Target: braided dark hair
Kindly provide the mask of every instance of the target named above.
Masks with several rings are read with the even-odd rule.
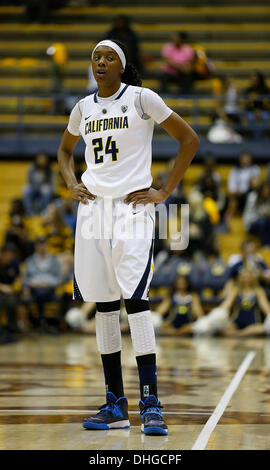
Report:
[[[126,59],[126,65],[124,73],[122,74],[121,81],[127,84],[135,86],[142,86],[142,81],[137,70],[134,65],[129,62],[129,56],[127,47],[121,41],[114,39],[109,39],[114,42],[121,48],[125,55]]]

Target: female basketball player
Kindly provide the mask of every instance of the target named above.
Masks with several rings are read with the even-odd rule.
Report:
[[[97,345],[102,359],[107,393],[106,402],[97,414],[84,420],[83,427],[87,429],[105,429],[129,427],[128,408],[127,400],[124,396],[121,365],[121,337],[119,323],[120,297],[123,297],[127,311],[133,347],[137,362],[140,382],[141,400],[139,404],[142,421],[141,431],[147,434],[167,434],[168,430],[161,414],[157,391],[155,336],[149,308],[148,290],[152,275],[152,254],[155,204],[166,200],[182,178],[198,148],[199,140],[195,132],[152,91],[141,87],[141,82],[134,67],[128,63],[125,48],[119,41],[104,40],[96,45],[92,54],[93,73],[98,85],[98,92],[83,99],[77,103],[71,113],[68,126],[64,133],[58,152],[60,169],[73,198],[79,200],[75,241],[74,298],[86,301],[95,301],[97,306],[96,317],[96,331]],[[154,122],[158,123],[181,144],[174,166],[162,188],[158,191],[151,187],[151,150]],[[74,173],[73,151],[81,136],[86,144],[85,157],[87,168],[82,177],[82,183],[76,180]],[[139,236],[134,237],[134,221]]]

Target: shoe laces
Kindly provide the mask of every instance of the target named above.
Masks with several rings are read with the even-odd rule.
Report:
[[[98,408],[100,410],[97,414],[96,416],[103,418],[109,418],[113,412],[115,405],[113,402],[107,401],[109,402],[103,405]]]
[[[141,412],[141,414],[145,414],[151,412],[151,418],[161,420],[162,418],[162,417],[161,413],[158,413],[159,409],[163,408],[159,401],[149,398],[151,399],[147,399],[147,402],[143,408]]]

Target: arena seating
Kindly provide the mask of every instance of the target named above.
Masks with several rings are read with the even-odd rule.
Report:
[[[5,144],[17,142],[22,156],[36,154],[40,147],[47,150],[46,144],[52,137],[54,146],[52,151],[48,147],[48,153],[55,156],[56,145],[68,119],[68,115],[51,115],[52,99],[50,95],[51,83],[47,47],[57,40],[66,44],[69,58],[66,71],[65,91],[74,101],[87,93],[87,74],[91,48],[110,28],[114,17],[118,14],[125,14],[130,17],[133,28],[139,37],[141,56],[145,66],[143,85],[158,91],[159,85],[158,75],[161,62],[160,51],[164,43],[170,39],[170,34],[175,31],[187,31],[191,45],[202,45],[215,66],[217,75],[231,73],[238,88],[242,90],[248,85],[251,72],[255,69],[263,71],[270,87],[270,65],[269,61],[270,37],[269,21],[270,17],[270,6],[261,1],[228,1],[221,6],[219,1],[200,0],[200,6],[196,1],[182,2],[171,0],[165,4],[159,0],[138,0],[135,6],[128,6],[126,1],[116,0],[112,8],[111,2],[105,0],[93,6],[84,7],[70,6],[52,12],[49,22],[45,24],[27,24],[23,6],[0,6],[0,124],[2,143],[1,154],[9,149]],[[196,83],[194,96],[182,99],[175,94],[165,99],[167,104],[187,120],[199,133],[202,139],[208,129],[217,105],[216,99],[212,92],[212,79]],[[3,162],[0,166],[0,183],[2,188],[0,202],[1,229],[0,238],[5,230],[10,201],[21,194],[26,178],[28,162],[16,163],[15,167]],[[222,253],[227,261],[232,251],[239,251],[240,244],[245,234],[241,219],[232,219],[229,227],[232,238],[225,234],[219,234]],[[155,139],[163,139],[153,146],[155,159],[160,151],[164,159],[174,153],[167,145],[163,131],[160,127],[156,129]],[[188,171],[184,179],[184,188],[187,192],[196,182],[203,167],[195,162]],[[226,191],[229,166],[223,161],[218,162],[217,169],[222,178],[221,185]],[[237,157],[234,147],[227,145],[226,150],[221,146],[215,146],[216,155]],[[153,176],[166,169],[166,162],[156,162],[153,166]],[[262,164],[262,176],[266,167]],[[256,156],[250,143],[251,152]]]
[[[131,18],[133,28],[140,40],[141,57],[145,66],[143,85],[158,91],[159,85],[158,75],[161,63],[160,51],[164,43],[170,39],[170,34],[179,30],[189,32],[190,44],[203,46],[215,67],[215,73],[219,75],[232,74],[237,87],[242,90],[248,85],[251,72],[255,69],[263,71],[270,86],[270,65],[267,59],[270,47],[270,6],[265,6],[265,2],[233,2],[226,2],[226,6],[220,6],[219,2],[201,1],[199,7],[197,2],[176,2],[172,0],[165,6],[161,1],[155,2],[155,8],[152,7],[153,2],[136,2],[136,6],[127,6],[126,2],[118,0],[111,7],[111,2],[105,1],[94,6],[86,7],[69,6],[52,12],[49,22],[45,24],[27,24],[25,18],[23,6],[0,6],[1,25],[0,32],[0,73],[0,109],[1,113],[0,124],[3,134],[9,138],[23,131],[29,138],[38,132],[43,137],[59,136],[67,123],[67,116],[50,115],[52,103],[49,95],[51,86],[49,60],[46,54],[47,47],[57,40],[66,44],[69,59],[66,70],[65,91],[75,99],[87,93],[87,74],[91,48],[110,28],[114,17],[118,14],[126,14]],[[207,132],[217,105],[216,99],[212,95],[212,79],[196,82],[195,98],[181,100],[176,96],[165,101],[182,116],[203,135]],[[159,128],[155,136],[166,138],[163,130]]]

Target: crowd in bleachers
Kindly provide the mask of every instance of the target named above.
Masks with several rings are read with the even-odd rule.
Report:
[[[173,24],[167,31],[161,30],[159,36],[155,30],[151,31],[151,23],[156,21],[155,10],[153,6],[153,21],[149,15],[149,29],[138,6],[138,13],[118,8],[119,14],[115,16],[105,5],[94,0],[71,1],[63,0],[39,2],[35,0],[22,1],[14,0],[14,4],[23,6],[17,20],[29,25],[35,23],[30,42],[28,34],[18,27],[18,34],[23,34],[23,41],[14,49],[15,39],[11,43],[1,63],[5,77],[11,77],[10,90],[15,96],[17,92],[25,95],[19,106],[10,104],[3,95],[2,106],[8,116],[5,128],[12,123],[13,128],[27,133],[33,125],[33,134],[37,128],[46,129],[48,135],[50,124],[57,133],[79,96],[97,89],[91,68],[90,59],[92,45],[101,39],[112,38],[121,40],[129,49],[129,58],[139,71],[145,85],[161,94],[164,99],[173,100],[170,106],[186,118],[202,136],[215,143],[232,142],[242,142],[246,137],[258,140],[269,136],[270,101],[269,96],[268,67],[263,68],[264,62],[259,60],[265,53],[267,44],[259,37],[249,51],[245,39],[246,32],[241,30],[233,35],[230,41],[219,39],[219,33],[211,31],[214,6],[209,18],[209,37],[193,28],[197,23],[196,15],[202,14],[202,25],[206,20],[201,10],[195,11],[189,28],[179,12],[174,17],[165,16],[164,21]],[[58,29],[58,24],[78,27],[78,31],[67,33]],[[43,114],[56,115],[59,119],[45,120]],[[10,87],[3,79],[2,94]],[[46,102],[41,96],[45,93],[53,94]],[[23,119],[15,121],[19,110]],[[100,28],[91,30],[91,26],[97,26],[102,21]],[[15,80],[19,74],[21,78],[19,86]],[[218,56],[219,45],[227,46],[228,50],[222,47]],[[13,21],[7,10],[7,20]],[[33,112],[39,117],[31,120]],[[258,60],[255,55],[258,47]],[[80,31],[81,23],[85,28]],[[59,7],[64,7],[59,14]],[[229,32],[229,21],[226,17]],[[185,98],[182,103],[179,97]],[[103,5],[104,11],[99,13]],[[87,84],[87,69],[89,75]]]
[[[214,65],[207,55],[204,47],[200,44],[189,46],[188,33],[179,31],[172,34],[170,41],[163,46],[160,52],[160,57],[163,62],[159,75],[160,79],[160,86],[159,93],[163,96],[171,93],[170,84],[173,83],[177,86],[177,94],[184,95],[192,94],[194,91],[194,83],[198,80],[208,79],[214,70]],[[127,48],[129,56],[129,61],[135,66],[142,78],[144,78],[148,63],[152,58],[141,53],[140,41],[138,36],[131,26],[129,17],[125,15],[119,15],[115,17],[112,27],[104,35],[103,39],[115,39],[119,40],[125,44]],[[88,90],[91,91],[96,88],[96,83],[92,74],[90,66],[89,73],[89,81]]]
[[[230,168],[226,191],[221,190],[220,177],[214,166],[213,158],[208,158],[196,185],[186,194],[181,193],[181,201],[188,202],[190,210],[189,227],[190,236],[188,248],[182,252],[170,251],[170,243],[158,244],[158,253],[156,250],[156,268],[152,283],[152,300],[154,312],[161,314],[163,320],[161,330],[167,333],[173,331],[177,334],[243,334],[242,330],[252,324],[262,323],[270,311],[270,270],[262,255],[257,253],[258,248],[264,247],[269,250],[270,244],[269,234],[270,208],[269,167],[265,180],[261,176],[260,168],[252,163],[252,156],[246,151],[239,158],[238,165]],[[232,253],[226,263],[221,254],[218,235],[225,232],[230,238],[229,223],[234,217],[243,218],[245,231],[241,246],[241,253]]]
[[[182,252],[171,249],[171,232],[166,240],[159,238],[159,220],[157,217],[154,256],[155,269],[150,294],[153,319],[160,334],[244,334],[251,332],[265,332],[263,328],[253,329],[254,325],[262,327],[270,309],[270,268],[256,249],[270,249],[270,167],[264,179],[257,164],[253,164],[251,156],[247,150],[239,156],[238,163],[230,169],[226,188],[222,187],[220,175],[211,156],[206,156],[200,176],[190,191],[180,184],[164,205],[189,203],[189,246]],[[0,342],[10,341],[30,332],[57,334],[72,330],[93,331],[95,305],[90,303],[82,304],[72,302],[73,280],[73,257],[77,202],[71,199],[60,174],[54,172],[47,154],[39,154],[29,167],[28,178],[20,198],[12,201],[9,212],[9,225],[6,231],[0,255]],[[231,74],[220,76],[201,44],[194,44],[186,32],[176,30],[170,39],[169,32],[159,53],[162,64],[158,74],[160,94],[164,97],[190,95],[196,92],[196,81],[212,78],[212,91],[216,99],[216,112],[207,136],[211,142],[242,142],[241,126],[246,125],[251,131],[254,139],[262,139],[269,122],[269,91],[263,74],[259,71],[251,72],[249,86],[242,90],[238,89]],[[147,76],[147,68],[153,58],[142,52],[138,35],[134,30],[128,17],[122,14],[117,16],[100,39],[113,38],[121,40],[128,48],[131,62],[136,66],[143,78]],[[53,42],[47,51],[51,66],[51,93],[65,92],[64,81],[68,60],[66,43]],[[12,2],[25,5],[25,22],[48,23],[54,10],[70,3],[64,0]],[[219,234],[230,236],[230,221],[235,217],[242,217],[245,231],[240,253],[232,253],[228,261],[223,258],[219,244]],[[50,114],[64,114],[70,110],[61,96],[54,100]],[[93,92],[96,86],[90,66],[87,92]],[[158,188],[167,176],[166,171],[156,176],[153,184]],[[95,1],[78,1],[77,5],[97,5]],[[122,331],[126,328],[125,315],[121,315]],[[82,170],[78,168],[78,179]]]
[[[269,126],[270,108],[270,91],[266,83],[266,79],[261,71],[255,70],[250,73],[249,84],[245,89],[239,90],[234,82],[234,78],[230,74],[222,75],[216,73],[214,62],[209,59],[206,48],[199,43],[191,45],[188,33],[181,31],[175,31],[160,50],[161,67],[157,75],[160,84],[158,91],[163,98],[173,97],[192,97],[196,91],[196,82],[212,79],[212,88],[211,92],[216,101],[216,111],[211,117],[212,123],[207,134],[208,141],[219,143],[226,142],[241,142],[243,138],[242,133],[248,132],[254,140],[259,140],[265,136]],[[122,41],[126,46],[129,53],[129,60],[137,69],[143,80],[147,76],[148,66],[152,59],[142,53],[140,39],[132,27],[129,17],[123,14],[116,16],[111,26],[101,39],[116,39]],[[56,93],[66,92],[64,85],[65,69],[68,59],[65,44],[58,43],[48,49],[47,54],[51,54],[51,79],[52,83],[51,92]],[[64,104],[60,98],[59,102],[54,102],[52,114],[64,114],[70,107]],[[88,72],[88,80],[87,91],[91,93],[97,90],[90,62]],[[175,88],[170,87],[174,84]]]
[[[251,325],[262,324],[270,311],[270,270],[262,255],[257,253],[258,248],[269,248],[270,194],[270,171],[263,180],[258,166],[253,164],[251,155],[245,152],[239,158],[239,164],[230,169],[227,188],[222,189],[221,178],[212,155],[206,156],[201,174],[193,188],[186,190],[182,182],[164,203],[167,208],[176,203],[179,211],[181,203],[189,203],[189,245],[184,251],[177,251],[170,246],[174,232],[169,232],[167,238],[159,237],[159,218],[157,214],[154,254],[155,269],[150,292],[150,298],[154,322],[160,334],[242,334]],[[9,213],[9,221],[0,255],[0,301],[1,307],[0,342],[10,341],[32,332],[58,334],[75,330],[93,332],[95,305],[90,303],[83,304],[72,301],[73,283],[73,257],[77,202],[71,199],[60,174],[54,170],[46,154],[39,154],[29,166],[28,177],[20,198],[12,201]],[[229,259],[225,260],[220,251],[219,234],[227,234],[230,238],[230,219],[242,216],[246,233],[241,246],[241,253],[232,253]],[[153,185],[158,189],[167,174],[166,170],[154,178]],[[121,314],[122,330],[126,329],[126,316]],[[76,174],[79,179],[83,169],[79,166]]]
[[[55,333],[67,330],[64,315],[70,306],[73,287],[73,256],[77,203],[69,197],[61,176],[53,172],[49,158],[44,154],[39,154],[29,167],[28,176],[21,198],[12,201],[9,213],[9,225],[6,231],[0,257],[0,285],[2,316],[2,330],[0,326],[0,339],[7,340],[22,332],[32,330],[42,332]]]

